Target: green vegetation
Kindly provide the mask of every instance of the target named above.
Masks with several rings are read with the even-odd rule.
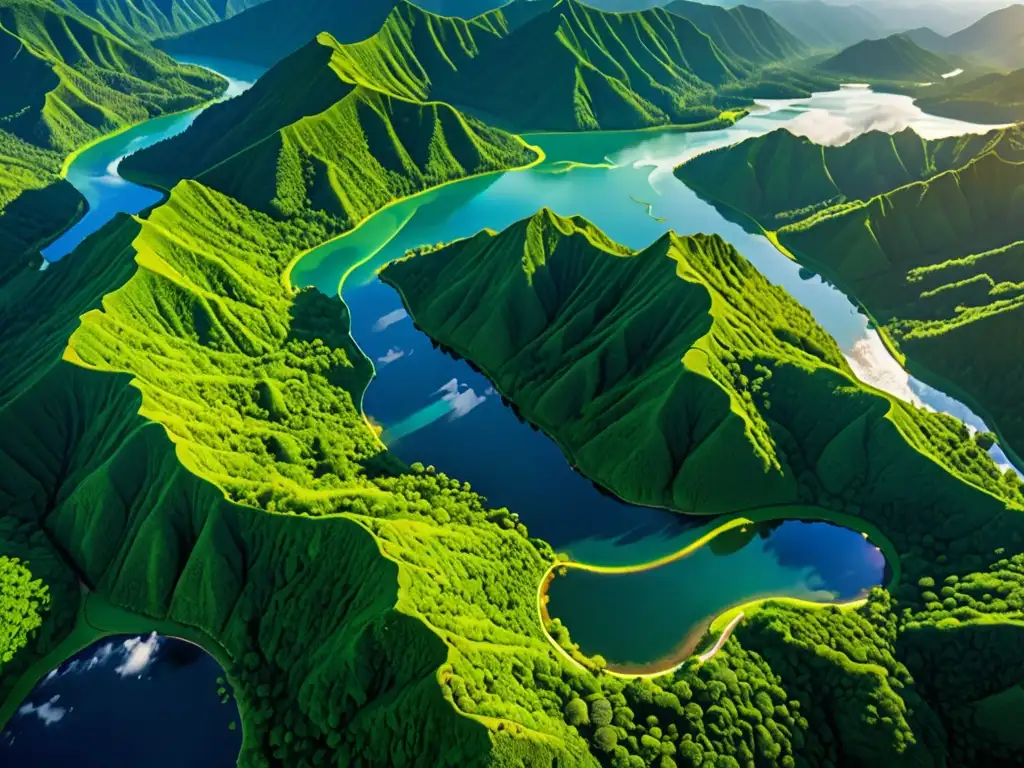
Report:
[[[968,56],[999,67],[1013,69],[1024,67],[1024,51],[1021,50],[1020,39],[1024,31],[1024,7],[1019,4],[1011,4],[1006,7],[988,14],[973,24],[941,40],[932,39],[933,50]]]
[[[65,156],[102,135],[158,115],[194,107],[218,94],[226,86],[221,78],[199,68],[178,65],[166,55],[146,47],[132,47],[74,8],[62,8],[50,0],[1,0],[0,5],[0,79],[4,84],[0,97],[0,282],[21,268],[25,258],[75,220],[85,210],[83,198],[61,179]]]
[[[573,0],[553,2],[515,2],[470,20],[434,15],[404,1],[396,4],[377,31],[362,41],[337,45],[332,66],[343,80],[411,101],[437,100],[456,105],[499,126],[516,130],[570,131],[698,124],[719,117],[722,105],[715,99],[724,92],[730,98],[724,106],[748,103],[753,95],[807,96],[809,83],[824,83],[829,79],[798,74],[777,64],[798,49],[798,44],[761,14],[727,12],[725,21],[707,13],[710,37],[685,17],[660,9],[618,14],[600,11]],[[301,20],[291,7],[272,0],[228,22],[256,24],[256,17],[284,14]],[[289,35],[289,22],[276,25],[265,19],[259,23],[283,39]],[[351,29],[337,23],[320,25],[351,42]],[[295,49],[310,39],[306,21],[302,21],[303,36],[288,46]],[[738,54],[731,58],[715,44],[719,38]],[[771,38],[755,45],[755,36],[764,29]],[[335,8],[347,25],[352,15]],[[522,50],[531,50],[531,56],[520,62]]]
[[[677,175],[703,194],[750,216],[767,230],[776,230],[779,242],[805,264],[819,270],[864,304],[883,332],[920,372],[949,383],[972,400],[989,418],[1009,450],[1019,455],[1024,445],[1024,424],[1013,384],[1019,375],[1019,344],[1023,275],[1018,273],[1021,242],[1019,187],[1024,179],[1024,144],[1017,128],[983,135],[927,142],[906,131],[892,138],[870,133],[841,148],[820,148],[782,131],[701,157],[678,168]]]
[[[768,14],[762,10],[743,5],[727,8],[684,0],[675,0],[664,7],[670,12],[690,20],[696,27],[709,36],[723,53],[731,59],[741,59],[755,64],[766,65],[807,55],[807,47],[797,38],[781,26]]]
[[[716,237],[668,235],[638,254],[618,246],[581,218],[564,219],[545,211],[498,234],[489,232],[392,263],[381,277],[399,288],[414,320],[442,344],[479,365],[524,417],[553,436],[579,469],[627,500],[708,514],[799,502],[859,517],[881,530],[898,554],[902,579],[893,596],[879,588],[860,609],[823,609],[774,600],[753,609],[725,648],[730,657],[741,646],[767,662],[796,706],[785,711],[813,724],[799,739],[793,764],[945,764],[948,738],[951,763],[1005,759],[1014,749],[1006,740],[980,740],[964,720],[948,721],[949,713],[971,707],[1019,680],[1024,656],[1010,649],[1024,629],[1023,555],[1024,501],[1016,474],[998,469],[961,423],[951,417],[918,410],[855,382],[834,343],[788,295],[769,284],[735,251]],[[589,711],[590,743],[600,750],[610,737]],[[588,733],[582,709],[576,704],[566,715]],[[566,629],[554,621],[552,635],[567,644]]]
[[[100,21],[108,30],[128,41],[152,40],[181,34],[210,25],[239,13],[265,0],[149,0],[143,3],[135,3],[130,0],[57,0],[62,5],[77,9]]]
[[[125,159],[120,170],[125,176],[169,189],[182,178],[196,178],[252,208],[281,217],[301,213],[317,226],[345,230],[387,203],[429,187],[470,175],[526,165],[538,159],[538,154],[519,139],[463,115],[445,104],[408,101],[352,84],[338,76],[341,47],[325,34],[271,70],[255,87],[242,96],[202,114],[189,132]]]
[[[818,65],[820,69],[833,73],[867,79],[871,81],[896,81],[916,83],[931,82],[939,79],[954,68],[950,63],[939,56],[919,46],[905,35],[897,34],[882,39],[861,41],[849,47]]]
[[[919,93],[915,103],[923,110],[930,113],[963,120],[993,124],[1010,123],[1024,121],[1024,68],[1006,74],[994,73],[975,78],[964,79],[962,75],[939,85],[937,89]]]

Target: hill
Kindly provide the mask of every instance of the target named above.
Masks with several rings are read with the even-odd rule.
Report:
[[[893,35],[882,39],[860,41],[818,65],[824,71],[873,80],[882,80],[918,83],[935,81],[953,69],[951,64],[939,56],[924,49],[904,35]]]
[[[65,156],[97,137],[152,117],[197,106],[219,94],[227,85],[220,77],[197,67],[179,65],[167,56],[144,45],[134,47],[107,32],[99,23],[76,10],[63,9],[48,0],[0,0],[0,109],[0,278],[20,267],[23,255],[37,249],[84,212],[84,200],[61,178]]]
[[[57,0],[64,7],[75,8],[101,22],[107,30],[130,42],[156,39],[181,34],[213,24],[242,12],[265,0],[149,0],[143,3],[135,3],[130,0]]]
[[[503,128],[561,130],[613,129],[699,123],[717,118],[721,110],[715,107],[716,88],[739,85],[752,70],[751,64],[730,62],[711,40],[687,20],[662,10],[625,14],[605,13],[568,0],[554,4],[538,3],[514,4],[469,21],[433,15],[405,2],[391,11],[380,30],[367,40],[344,45],[322,35],[321,44],[334,46],[331,66],[343,80],[410,101],[436,100],[454,104]],[[543,80],[547,86],[539,92],[532,84]],[[219,132],[208,141],[225,143]],[[250,12],[254,15],[270,7],[269,3]],[[221,110],[225,126],[234,122]]]
[[[247,94],[203,113],[188,132],[125,159],[120,169],[124,176],[169,189],[184,178],[195,178],[259,211],[280,214],[316,210],[345,229],[388,201],[462,176],[531,164],[539,155],[517,138],[487,126],[439,102],[422,103],[395,97],[348,82],[339,75],[348,60],[330,35],[323,35],[272,69]]]
[[[1000,67],[1014,69],[1024,67],[1024,47],[1021,43],[1024,32],[1024,5],[1016,4],[988,14],[967,28],[948,36],[946,40],[946,50],[957,54],[973,56],[981,60]]]
[[[1024,450],[1024,425],[1010,383],[1020,375],[1017,342],[1023,332],[1017,261],[1022,239],[1016,190],[1024,181],[1024,138],[1016,128],[986,135],[925,142],[907,130],[893,139],[870,133],[841,148],[821,148],[781,131],[697,159],[678,168],[677,175],[702,194],[749,216],[770,232],[803,263],[822,272],[865,306],[882,330],[922,377],[949,383],[976,405],[1003,437],[1003,446],[1019,456]]]
[[[1004,477],[956,419],[915,409],[860,385],[849,375],[834,343],[787,294],[771,286],[735,250],[714,236],[679,237],[670,233],[639,253],[621,248],[581,218],[565,219],[544,211],[499,233],[487,232],[444,246],[426,248],[386,267],[381,278],[398,288],[415,322],[439,343],[478,365],[524,418],[554,436],[575,467],[629,500],[708,512],[797,497],[823,511],[841,510],[876,525],[899,552],[923,545],[921,557],[901,558],[904,585],[895,591],[910,610],[906,623],[884,619],[892,609],[876,602],[869,610],[893,632],[891,642],[915,650],[907,658],[916,684],[913,690],[872,685],[843,660],[848,647],[839,639],[841,674],[828,663],[815,667],[814,700],[844,722],[834,754],[854,755],[865,764],[941,764],[943,749],[928,734],[934,712],[947,723],[950,753],[994,739],[980,750],[993,756],[1013,754],[1015,738],[980,719],[953,725],[946,713],[986,693],[949,687],[967,682],[916,654],[955,653],[983,637],[963,611],[963,634],[941,613],[963,604],[957,592],[987,575],[962,576],[975,560],[950,553],[941,560],[956,579],[946,579],[948,603],[938,602],[935,577],[919,575],[934,567],[932,542],[973,537],[963,552],[981,545],[978,535],[999,517],[1008,527],[1004,534],[1023,542],[1019,479],[1010,471]],[[787,682],[795,647],[843,638],[841,611],[755,616],[739,636],[765,654]],[[1018,608],[1008,607],[986,617],[1002,636],[987,652],[1002,653],[1019,633]],[[856,715],[869,700],[893,713],[891,727],[866,734]],[[1013,590],[1024,555],[999,565],[1004,590]],[[1022,655],[1017,651],[1000,657],[1013,660],[996,677],[1014,680]],[[825,761],[807,746],[795,753],[812,765]],[[780,635],[765,644],[759,631],[773,622]],[[847,706],[832,699],[835,684],[847,690]],[[954,630],[939,638],[935,622]],[[961,526],[972,516],[981,529]]]
[[[1024,121],[1024,68],[1005,74],[994,73],[963,81],[962,77],[945,84],[939,92],[926,93],[914,102],[923,110],[930,113],[967,121],[995,124],[1010,123]]]
[[[900,33],[925,50],[938,54],[948,53],[948,43],[947,38],[928,27],[921,27],[913,29]]]
[[[689,20],[699,29],[710,37],[724,54],[731,59],[741,59],[760,65],[796,58],[807,54],[807,47],[762,10],[743,5],[726,8],[685,0],[676,0],[664,6],[666,10]]]
[[[763,10],[784,28],[812,49],[834,51],[854,44],[862,40],[882,37],[890,31],[882,18],[859,5],[841,5],[822,2],[818,0],[746,0],[745,4]]]

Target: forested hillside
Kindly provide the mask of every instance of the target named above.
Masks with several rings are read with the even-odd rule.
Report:
[[[98,23],[75,10],[64,10],[49,0],[0,0],[0,141],[0,278],[20,266],[20,257],[47,241],[82,213],[84,200],[60,178],[65,155],[100,135],[158,115],[193,107],[219,94],[227,84],[220,77],[199,68],[179,65],[162,53],[144,46],[135,48],[110,34]]]
[[[834,73],[853,76],[873,81],[884,80],[918,83],[931,83],[954,69],[951,64],[939,56],[921,47],[906,36],[897,34],[882,39],[861,41],[821,63],[818,68]]]
[[[266,0],[145,0],[139,3],[128,0],[56,0],[63,6],[78,9],[98,20],[111,32],[128,41],[152,40],[181,34],[205,27],[231,17]]]
[[[365,18],[366,26],[378,31],[359,42],[350,42],[353,25],[363,24],[364,9],[354,22],[338,8],[344,27],[318,20],[318,26],[341,35],[334,65],[345,79],[401,98],[445,101],[511,130],[560,130],[630,129],[664,125],[699,124],[719,117],[724,96],[730,105],[749,104],[752,95],[801,97],[828,79],[810,77],[777,65],[800,51],[800,44],[763,14],[750,9],[710,14],[687,10],[686,15],[702,17],[699,24],[662,9],[618,14],[600,11],[573,0],[526,2],[518,1],[470,20],[438,16],[405,2],[398,3],[384,19]],[[284,40],[292,23],[303,26],[286,47],[299,48],[309,40],[311,20],[298,16],[302,22],[258,23]],[[281,11],[273,0],[233,20],[238,24]],[[720,39],[732,55],[715,44]]]
[[[959,77],[942,84],[941,89],[924,93],[916,100],[916,104],[926,112],[956,119],[993,124],[1000,124],[1024,121],[1024,68],[1005,74],[993,73],[974,78]]]
[[[795,749],[806,763],[946,764],[937,734],[944,729],[953,765],[970,750],[981,759],[1006,760],[1015,742],[1009,733],[983,737],[986,727],[959,719],[977,703],[1021,679],[1024,655],[1009,650],[1023,631],[1019,586],[1023,556],[1005,557],[1000,541],[1024,541],[1024,500],[1016,474],[998,469],[961,423],[947,416],[919,410],[856,383],[833,342],[783,290],[771,286],[742,256],[715,236],[665,237],[638,253],[611,242],[584,219],[564,219],[544,211],[497,234],[487,232],[449,245],[423,250],[385,268],[381,278],[398,288],[414,320],[434,339],[480,367],[526,419],[552,435],[579,470],[632,501],[708,513],[770,505],[812,504],[826,520],[840,514],[875,525],[899,554],[898,610],[880,590],[860,615],[834,609],[772,609],[756,612],[739,633],[740,643],[769,660],[783,687],[809,685],[799,711],[810,720],[822,713],[836,723],[837,752]],[[940,659],[965,658],[975,651],[997,667],[974,667],[977,677],[945,667]],[[1008,597],[989,611],[976,598],[982,583]],[[824,640],[834,650],[807,666],[803,653]],[[868,670],[869,659],[890,669],[888,679]],[[885,714],[881,721],[863,716],[867,702]],[[811,670],[815,681],[796,682],[792,675]],[[941,603],[933,585],[943,583]]]
[[[782,131],[704,156],[678,168],[677,175],[704,195],[750,216],[767,230],[777,230],[779,241],[805,263],[819,269],[864,305],[914,367],[965,392],[991,419],[1010,449],[1019,454],[1024,446],[1024,426],[1012,384],[1020,374],[1020,295],[1017,259],[1024,233],[1020,227],[1019,190],[1024,182],[1024,142],[1017,128],[981,136],[925,142],[908,131],[893,138],[871,133],[841,148],[822,148]]]
[[[686,0],[675,0],[664,6],[666,10],[690,20],[699,29],[710,37],[729,59],[740,59],[761,65],[778,62],[806,55],[809,51],[806,45],[780,25],[765,11],[745,5],[727,8]]]

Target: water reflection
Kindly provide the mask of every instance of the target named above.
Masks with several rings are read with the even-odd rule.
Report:
[[[234,766],[241,744],[238,708],[230,694],[220,695],[224,674],[218,663],[195,644],[155,634],[113,637],[96,643],[54,669],[31,692],[0,735],[0,764],[25,768],[52,768],[71,764],[83,768],[132,768],[143,765],[153,768],[169,768],[192,764],[212,768]]]

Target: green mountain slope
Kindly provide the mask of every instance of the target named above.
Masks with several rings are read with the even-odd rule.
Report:
[[[688,19],[699,29],[710,37],[724,54],[731,59],[741,59],[758,64],[766,64],[799,57],[807,54],[808,49],[801,41],[781,26],[765,11],[745,5],[738,5],[729,9],[687,0],[675,0],[663,7],[672,13]]]
[[[245,95],[199,117],[193,130],[125,160],[120,171],[127,176],[170,189],[179,179],[193,177],[255,209],[276,215],[311,214],[345,230],[387,202],[454,179],[530,164],[540,155],[518,138],[468,118],[445,104],[411,102],[339,80],[338,71],[347,60],[339,57],[339,46],[326,34],[318,40],[282,62]],[[220,140],[207,143],[205,136],[217,136]]]
[[[181,34],[213,24],[242,12],[265,0],[144,0],[140,3],[129,0],[57,0],[64,7],[76,8],[98,20],[110,31],[128,41],[151,40]]]
[[[65,155],[101,135],[158,115],[193,107],[216,96],[226,85],[221,78],[199,68],[179,65],[162,53],[144,46],[134,48],[110,34],[97,22],[74,10],[63,9],[48,0],[1,0],[0,5],[0,145],[0,281],[20,265],[21,257],[45,243],[82,213],[85,201],[60,178]]]
[[[864,764],[943,764],[928,712],[942,712],[952,754],[984,744],[972,723],[954,723],[948,712],[1001,690],[1024,671],[1024,657],[1008,645],[1021,632],[1019,602],[1004,602],[974,629],[958,590],[974,592],[985,578],[1016,595],[1024,556],[1019,554],[1024,519],[1019,480],[1011,471],[1003,475],[956,419],[919,410],[855,383],[835,345],[802,309],[716,236],[666,236],[639,253],[618,247],[582,218],[564,219],[545,211],[501,233],[488,233],[416,254],[386,267],[381,278],[398,288],[415,322],[433,338],[479,366],[526,419],[550,433],[580,470],[629,500],[709,512],[796,500],[873,522],[901,553],[920,547],[920,554],[901,558],[904,585],[896,592],[908,612],[900,622],[881,604],[872,609],[881,629],[906,655],[918,686],[895,695],[855,683],[857,665],[834,656],[843,673],[823,662],[814,695],[826,700],[835,685],[852,693],[847,711],[825,704],[841,721],[838,754]],[[823,611],[795,622],[790,634],[756,646],[787,679],[788,657],[802,643],[833,642],[845,632],[828,623],[842,614]],[[1000,668],[984,685],[954,690],[967,676],[944,673],[935,653],[956,655],[976,641]],[[970,577],[977,548],[999,520],[1018,555]],[[854,713],[869,700],[891,713],[892,729],[867,727]],[[754,616],[754,635],[775,621],[779,632],[794,617]],[[996,740],[979,748],[987,755],[1012,755],[1013,744]],[[948,602],[941,603],[931,588],[944,580]],[[937,540],[956,541],[955,551],[930,549]],[[941,550],[941,577],[927,576]],[[990,673],[972,660],[973,672],[982,678]],[[810,765],[824,760],[798,752]],[[894,713],[914,710],[910,722]],[[938,624],[951,631],[936,638]]]
[[[922,48],[937,54],[948,53],[948,47],[947,38],[929,27],[920,27],[913,29],[901,33],[906,37]]]
[[[1024,447],[1024,427],[1011,383],[1019,375],[1020,295],[1017,257],[1024,232],[1019,228],[1019,187],[1024,181],[1024,142],[1017,129],[994,132],[983,137],[923,141],[906,132],[895,137],[889,150],[883,136],[867,135],[839,149],[820,148],[781,132],[700,158],[679,168],[677,175],[704,195],[749,215],[768,230],[777,230],[779,241],[802,261],[822,271],[863,304],[897,346],[923,374],[949,382],[976,403],[1002,435],[1006,446],[1019,455]],[[856,159],[853,176],[847,162]]]
[[[819,68],[829,72],[876,80],[887,80],[919,83],[937,80],[954,68],[951,64],[939,56],[921,47],[905,35],[893,35],[882,39],[861,41],[821,63]]]
[[[914,102],[926,112],[957,119],[996,124],[1024,121],[1024,68],[1005,74],[994,73],[971,79],[956,78],[943,85],[942,90],[932,93],[925,93]]]
[[[957,54],[973,56],[997,66],[1013,69],[1024,67],[1024,48],[1021,44],[1021,39],[1024,34],[1024,5],[1015,4],[989,14],[965,29],[948,36],[945,44],[946,50]]]

